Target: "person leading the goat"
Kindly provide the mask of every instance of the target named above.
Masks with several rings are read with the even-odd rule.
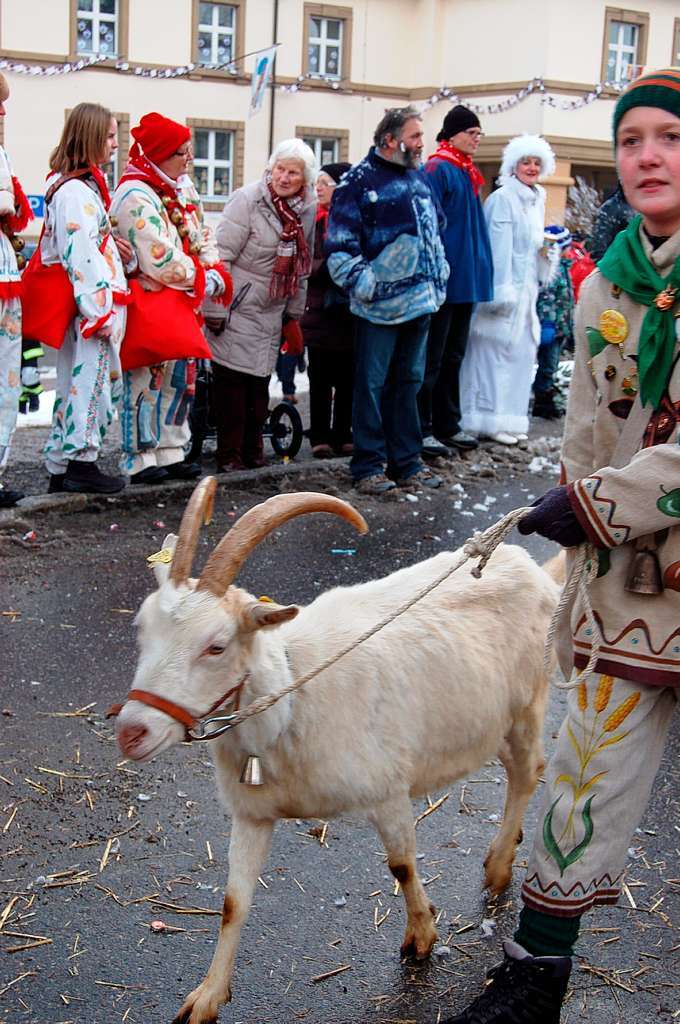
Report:
[[[514,940],[505,942],[505,961],[492,971],[486,989],[468,1008],[448,1020],[450,1024],[557,1024],[566,991],[582,915],[593,907],[618,901],[631,838],[643,815],[661,758],[680,683],[680,526],[680,344],[680,69],[674,68],[644,74],[625,90],[616,105],[613,123],[618,173],[627,199],[638,215],[616,238],[596,270],[584,283],[577,312],[575,362],[562,451],[563,483],[544,494],[518,527],[523,534],[536,532],[569,548],[587,541],[595,547],[599,573],[588,589],[601,638],[595,671],[570,688],[567,712],[546,777],[542,811],[522,890],[523,907]],[[594,635],[578,599],[571,611],[569,642],[559,653],[564,674],[585,668],[593,649]]]

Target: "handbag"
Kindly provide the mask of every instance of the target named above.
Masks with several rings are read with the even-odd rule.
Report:
[[[69,326],[78,313],[72,285],[64,268],[60,262],[49,265],[43,264],[41,257],[42,231],[40,240],[22,275],[22,332],[24,338],[58,349],[62,346]]]
[[[78,314],[78,310],[73,291],[73,286],[61,262],[48,265],[43,264],[41,256],[41,245],[44,233],[44,224],[37,246],[22,275],[22,333],[24,338],[58,349],[62,347],[68,327]],[[60,187],[71,179],[84,177],[88,170],[81,170],[64,175],[51,186],[45,197],[46,206]],[[101,247],[101,252],[106,242],[106,238]]]
[[[139,282],[133,279],[129,281],[130,297],[127,306],[127,323],[120,354],[122,369],[128,370],[155,365],[162,362],[187,358],[211,359],[211,351],[201,329],[199,319],[194,308],[195,299],[184,292],[167,286],[157,291],[145,291]]]

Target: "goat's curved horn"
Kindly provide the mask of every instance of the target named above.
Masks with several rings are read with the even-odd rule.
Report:
[[[189,500],[181,521],[178,538],[171,565],[169,579],[176,587],[187,581],[190,574],[198,541],[198,536],[201,525],[208,522],[212,516],[214,497],[217,485],[216,478],[208,476],[202,479],[195,488]]]
[[[317,512],[327,512],[335,514],[349,522],[362,534],[368,532],[368,526],[365,520],[350,504],[336,497],[313,492],[301,492],[277,495],[252,508],[242,516],[220,542],[208,560],[199,581],[197,589],[210,591],[219,597],[223,596],[249,554],[265,536],[287,521],[302,514]]]

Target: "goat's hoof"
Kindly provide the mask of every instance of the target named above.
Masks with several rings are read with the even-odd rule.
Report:
[[[415,929],[407,928],[403,942],[400,948],[401,958],[410,958],[418,960],[423,960],[429,957],[431,951],[437,940],[438,936],[436,931],[432,925],[428,927],[424,928],[417,932]]]
[[[227,990],[226,995],[222,998],[201,991],[202,986],[198,986],[186,999],[182,1008],[171,1024],[218,1024],[219,1006],[231,1000],[231,989]]]
[[[492,896],[497,896],[505,890],[511,881],[512,875],[512,865],[508,865],[497,860],[493,856],[489,856],[484,863],[485,873],[485,879],[484,888],[488,890]]]

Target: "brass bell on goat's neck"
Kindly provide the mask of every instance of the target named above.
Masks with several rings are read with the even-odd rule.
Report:
[[[240,778],[240,783],[251,786],[259,786],[263,785],[262,769],[260,758],[256,755],[249,755],[246,760]]]
[[[625,584],[625,590],[633,593],[655,595],[661,594],[664,589],[657,552],[656,537],[651,534],[637,538]]]

